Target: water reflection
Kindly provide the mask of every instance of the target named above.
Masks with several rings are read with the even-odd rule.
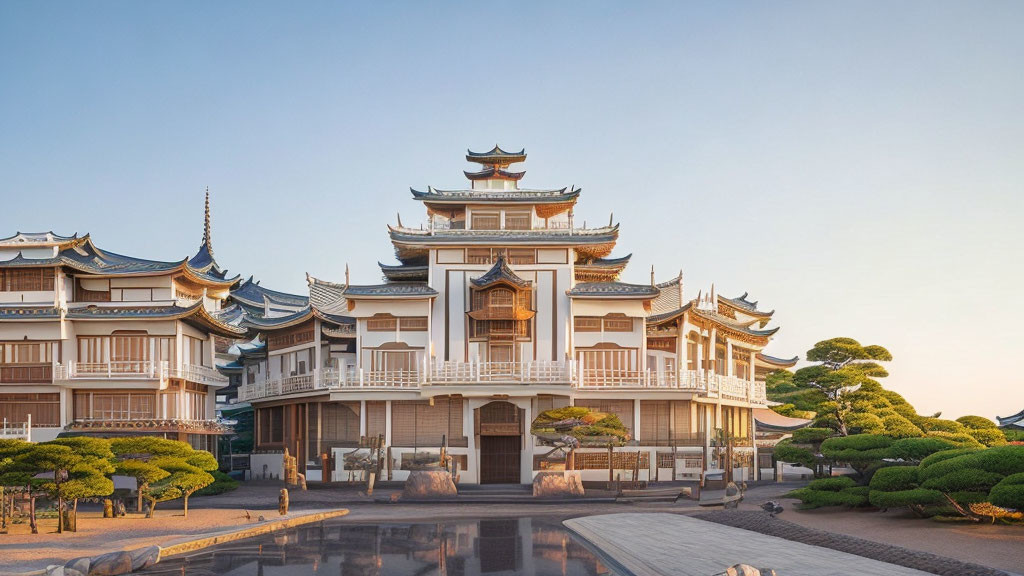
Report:
[[[186,558],[167,560],[146,571],[146,575],[169,574],[197,576],[282,576],[324,574],[343,576],[469,576],[487,574],[506,576],[587,576],[613,574],[591,551],[572,537],[556,518],[506,518],[483,520],[467,520],[425,524],[361,524],[345,521],[296,528],[263,537],[218,546]]]

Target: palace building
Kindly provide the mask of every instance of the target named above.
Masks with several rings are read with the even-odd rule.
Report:
[[[282,473],[282,451],[289,451],[308,480],[346,477],[346,457],[379,437],[385,452],[384,479],[403,480],[420,457],[445,451],[456,463],[460,483],[527,483],[546,466],[550,450],[528,432],[534,416],[545,410],[573,405],[616,414],[630,431],[631,441],[623,447],[580,447],[573,460],[584,480],[608,480],[610,468],[642,481],[685,479],[731,467],[736,479],[757,477],[754,409],[766,406],[764,375],[797,362],[763,354],[777,328],[768,327],[773,315],[745,295],[727,299],[711,289],[685,295],[682,276],[635,285],[619,281],[631,257],[614,254],[620,226],[587,227],[574,220],[573,212],[582,192],[579,188],[521,189],[525,151],[507,152],[497,147],[487,152],[468,152],[465,159],[474,165],[467,188],[412,190],[412,198],[425,209],[425,224],[388,226],[396,261],[380,264],[382,282],[369,284],[307,276],[308,295],[293,295],[266,289],[253,279],[228,278],[213,259],[207,215],[203,245],[194,257],[174,263],[140,260],[102,251],[85,238],[23,233],[0,242],[0,371],[0,411],[14,422],[33,414],[33,425],[63,433],[161,433],[199,441],[224,427],[211,420],[215,390],[227,390],[227,375],[237,382],[237,402],[254,409],[253,475]],[[333,470],[322,470],[323,454],[330,454]]]
[[[224,306],[232,287],[238,284],[238,278],[229,278],[213,259],[207,198],[207,219],[202,245],[194,256],[171,263],[124,256],[97,247],[90,236],[62,236],[52,233],[20,233],[0,240],[0,416],[9,435],[12,423],[21,424],[26,436],[37,441],[51,440],[61,433],[103,435],[149,434],[188,441],[197,447],[215,450],[215,437],[226,430],[215,419],[215,392],[229,382],[215,367],[216,347],[247,335],[239,306]]]

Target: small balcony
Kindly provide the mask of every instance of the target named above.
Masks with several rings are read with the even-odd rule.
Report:
[[[710,398],[720,398],[762,404],[767,402],[765,386],[764,382],[757,382],[713,373],[705,370],[667,371],[642,371],[587,368],[581,365],[577,372],[578,377],[574,382],[574,387],[581,390],[688,390]]]
[[[11,384],[48,384],[53,382],[53,367],[51,363],[34,363],[32,364],[0,364],[0,383]]]
[[[66,364],[57,364],[53,381],[106,380],[149,380],[164,381],[170,378],[180,379],[200,384],[215,386],[225,386],[229,379],[215,369],[196,365],[186,364],[179,368],[170,368],[167,362],[147,361],[76,362],[72,360]]]

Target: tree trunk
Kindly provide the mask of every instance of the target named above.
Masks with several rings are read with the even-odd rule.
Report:
[[[153,518],[155,512],[156,500],[155,498],[148,499],[149,503],[149,509],[146,514],[146,518]]]
[[[191,493],[192,492],[186,492],[184,493],[183,504],[183,508],[184,512],[183,516],[187,519],[188,511],[188,500]]]
[[[77,508],[78,500],[76,497],[73,501],[72,516],[72,523],[71,528],[72,532],[77,532]]]
[[[64,531],[65,514],[64,505],[64,501],[60,494],[60,471],[55,471],[54,475],[56,490],[58,494],[57,501],[57,509],[58,513],[57,526],[57,530],[58,534],[62,534]]]
[[[38,534],[38,526],[36,517],[35,502],[35,495],[30,493],[30,526],[32,534]]]
[[[7,493],[1,485],[0,488],[0,530],[6,530],[7,526],[7,509],[6,505],[7,499]]]
[[[138,485],[137,494],[137,512],[139,513],[143,512],[143,500],[145,489],[148,485],[148,483],[142,483]]]

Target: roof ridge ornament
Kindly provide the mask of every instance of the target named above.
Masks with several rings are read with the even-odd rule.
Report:
[[[702,290],[698,292],[698,295],[696,301],[696,309],[705,312],[717,312],[717,299],[715,295],[715,288],[713,282],[710,291],[705,294]]]
[[[211,234],[211,224],[210,201],[209,187],[207,185],[205,193],[204,233],[203,242],[212,256],[213,254]]]

